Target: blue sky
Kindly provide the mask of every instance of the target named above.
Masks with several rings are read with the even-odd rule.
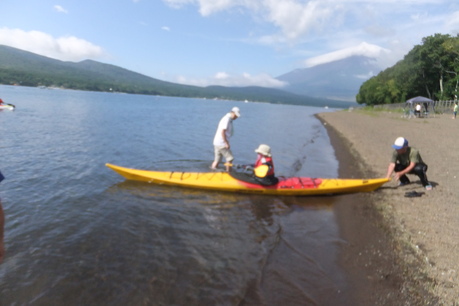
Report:
[[[273,78],[298,68],[304,68],[354,55],[367,55],[375,58],[382,69],[392,66],[425,37],[438,33],[455,35],[459,33],[459,2],[454,0],[196,0],[6,0],[0,0],[0,44],[11,46],[61,60],[78,62],[87,58],[123,67],[165,81],[202,86],[212,85],[241,86],[254,85],[270,87],[282,87],[282,83]]]

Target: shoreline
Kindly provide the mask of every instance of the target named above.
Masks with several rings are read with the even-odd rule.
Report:
[[[380,250],[391,250],[390,241],[384,235],[380,226],[384,221],[373,206],[374,199],[367,193],[348,194],[338,197],[334,209],[341,236],[347,243],[341,247],[338,264],[346,271],[350,285],[350,292],[357,305],[385,305],[394,304],[395,300],[389,298],[393,290],[392,286],[388,287],[378,282],[379,279],[385,279],[384,275],[379,275],[377,266],[387,266],[394,260],[392,251],[382,253],[378,248],[376,252],[367,246],[378,240]],[[354,178],[365,177],[375,177],[371,172],[368,165],[359,164],[354,167],[359,159],[358,153],[354,151],[346,138],[321,117],[315,116],[320,120],[326,129],[339,162],[338,177]]]
[[[443,194],[437,199],[439,189],[454,189],[455,186],[442,186],[457,183],[449,181],[440,182],[438,175],[439,169],[452,165],[447,160],[437,159],[433,160],[435,149],[430,143],[433,138],[441,143],[442,138],[438,137],[438,128],[448,131],[452,121],[450,115],[442,115],[427,119],[401,119],[399,114],[387,112],[339,111],[331,113],[323,113],[315,115],[326,128],[339,163],[339,176],[349,178],[358,177],[371,178],[384,177],[392,150],[391,145],[396,137],[405,135],[415,147],[419,148],[423,157],[429,165],[428,177],[433,181],[435,189],[419,198],[405,198],[404,193],[411,190],[424,191],[419,183],[411,176],[413,183],[404,188],[397,188],[395,182],[389,182],[375,192],[340,196],[334,208],[342,237],[345,243],[339,256],[339,263],[348,274],[351,291],[358,305],[454,305],[458,303],[457,258],[459,254],[457,247],[452,248],[456,243],[457,233],[447,239],[447,244],[440,244],[439,236],[443,237],[455,230],[453,219],[457,219],[458,215],[448,214],[450,219],[442,221],[453,225],[439,232],[440,226],[433,227],[429,232],[423,225],[431,222],[431,214],[436,215],[435,219],[448,218],[445,214],[440,214],[437,204],[447,202],[445,209],[451,209],[456,213],[458,201],[451,201],[452,194]],[[420,217],[418,205],[421,201],[426,212]],[[447,281],[443,278],[445,271],[449,272]],[[431,250],[435,250],[437,257],[432,256]],[[425,233],[415,238],[414,233]],[[444,258],[446,252],[451,254]]]

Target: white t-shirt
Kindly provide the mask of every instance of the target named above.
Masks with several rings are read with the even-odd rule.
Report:
[[[226,138],[228,139],[232,136],[233,130],[232,122],[231,113],[228,113],[220,120],[216,133],[214,137],[213,144],[215,146],[224,146],[226,145],[223,138],[222,133],[223,130],[225,130]]]

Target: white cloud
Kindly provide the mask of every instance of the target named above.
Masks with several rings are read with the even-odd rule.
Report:
[[[237,5],[237,1],[225,0],[204,1],[200,0],[200,10],[201,15],[206,16],[228,9],[236,5]]]
[[[273,36],[270,40],[275,41],[279,40],[294,41],[301,37],[302,37],[314,30],[319,30],[326,25],[329,26],[339,19],[339,11],[340,5],[331,6],[325,1],[309,1],[306,3],[290,0],[284,1],[269,0],[264,1],[266,10],[265,17],[267,21],[273,24],[281,30],[281,33]]]
[[[448,30],[452,33],[457,34],[459,34],[459,11],[455,11],[446,22],[446,26]]]
[[[448,33],[459,33],[459,13],[447,13],[440,7],[448,4],[435,0],[281,0],[162,0],[173,8],[179,8],[189,5],[196,6],[202,16],[207,16],[228,11],[249,16],[260,26],[257,30],[258,36],[254,35],[249,36],[259,43],[273,46],[277,49],[293,49],[294,45],[305,45],[310,48],[309,52],[319,54],[321,50],[342,49],[336,44],[345,42],[349,45],[353,41],[367,41],[387,48],[391,47],[391,41],[397,39],[403,42],[404,50],[392,49],[392,60],[386,54],[379,54],[386,57],[385,62],[395,63],[395,56],[403,55],[411,49],[413,45],[420,42],[421,38],[442,30]],[[433,13],[441,10],[442,13]]]
[[[347,48],[310,58],[305,61],[305,66],[310,67],[335,61],[340,60],[347,58],[351,56],[364,56],[372,58],[378,58],[384,53],[390,53],[390,50],[371,44],[365,43],[367,42],[363,42],[356,46]]]
[[[371,71],[366,74],[358,75],[354,75],[355,77],[359,79],[366,80],[376,75],[375,72]]]
[[[170,28],[168,26],[164,26],[160,28],[165,31],[170,31]]]
[[[63,13],[67,14],[69,12],[61,6],[59,5],[55,5],[54,8],[57,12]]]
[[[236,7],[243,7],[248,8],[255,9],[259,8],[263,1],[257,0],[162,0],[167,4],[172,7],[177,9],[190,4],[199,6],[199,13],[203,16],[207,16],[226,10]]]
[[[103,57],[106,55],[102,48],[87,41],[73,36],[68,36],[55,38],[46,33],[38,31],[25,31],[18,29],[11,29],[4,27],[0,29],[0,44],[6,45],[56,59],[67,61],[80,61],[86,59],[95,59]]]
[[[191,79],[181,76],[172,81],[182,84],[204,87],[212,85],[217,85],[231,87],[237,87],[256,86],[272,88],[279,88],[284,87],[286,83],[278,80],[266,74],[252,75],[248,73],[244,73],[240,75],[233,76],[225,72],[217,72],[212,78],[208,79]]]
[[[163,2],[164,2],[170,6],[174,8],[178,9],[188,4],[194,4],[197,2],[194,0],[163,0]]]
[[[257,19],[261,18],[279,28],[281,32],[279,34],[262,38],[262,41],[269,42],[294,40],[314,29],[319,29],[334,23],[340,19],[340,13],[342,9],[341,1],[328,1],[314,0],[310,1],[288,0],[278,1],[280,0],[162,0],[171,7],[178,8],[191,4],[199,6],[199,11],[202,16],[207,16],[238,7],[249,10],[253,17]]]

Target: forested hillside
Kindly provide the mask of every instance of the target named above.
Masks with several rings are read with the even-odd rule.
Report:
[[[49,58],[25,51],[5,46],[0,46],[0,83],[5,84],[28,86],[39,86],[69,88],[73,89],[93,91],[108,91],[146,94],[171,95],[186,96],[185,92],[188,94],[199,95],[200,88],[191,86],[186,86],[162,81],[139,74],[119,67],[90,60],[86,60],[78,63],[60,61]]]
[[[450,100],[457,99],[458,92],[459,72],[459,36],[453,37],[449,35],[435,34],[435,35],[423,38],[422,43],[414,47],[402,60],[392,67],[385,70],[363,83],[356,98],[357,102],[361,104],[365,103],[369,105],[397,103],[401,103],[412,97],[419,96],[424,96],[436,100]]]
[[[215,99],[244,100],[285,104],[338,107],[348,107],[354,104],[344,102],[299,95],[276,89],[257,87],[249,87],[241,88],[216,86],[202,87],[184,85],[162,81],[119,67],[90,60],[75,63],[56,60],[18,49],[0,45],[0,84],[28,86],[34,87],[43,86],[92,91],[115,92],[138,94]]]

